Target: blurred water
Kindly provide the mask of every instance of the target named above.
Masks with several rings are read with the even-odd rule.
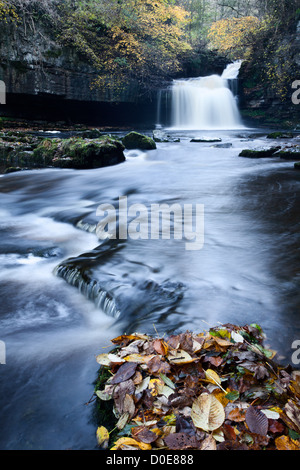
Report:
[[[208,137],[221,137],[224,143],[233,144],[228,148],[217,148],[211,143],[190,143],[192,137],[199,137],[199,132],[173,133],[181,139],[181,143],[161,143],[156,150],[146,152],[134,151],[126,152],[127,161],[118,166],[89,171],[55,170],[51,169],[11,174],[0,178],[0,235],[0,289],[1,295],[0,318],[0,339],[6,343],[6,365],[0,365],[1,449],[90,449],[96,447],[92,405],[85,405],[92,393],[97,371],[95,356],[110,345],[110,339],[125,331],[141,331],[149,334],[191,330],[197,332],[220,323],[229,322],[243,324],[254,322],[261,324],[267,335],[267,343],[280,353],[283,362],[290,362],[292,341],[300,338],[299,301],[299,173],[293,170],[293,164],[276,158],[257,160],[238,158],[239,150],[266,144],[264,137],[249,140],[250,131],[207,133]],[[205,209],[204,244],[202,251],[186,251],[185,240],[116,240],[106,244],[99,241],[93,230],[98,222],[96,212],[100,203],[117,205],[120,196],[127,196],[128,205],[139,203],[150,209],[150,204],[203,204]],[[118,320],[108,315],[112,304],[97,304],[96,299],[100,288],[116,306],[120,314]],[[65,278],[55,275],[58,265],[64,267]],[[70,282],[70,276],[77,269],[77,282]]]

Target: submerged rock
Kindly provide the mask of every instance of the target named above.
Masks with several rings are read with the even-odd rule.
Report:
[[[163,143],[172,142],[180,142],[180,140],[179,138],[175,138],[167,134],[163,131],[159,130],[154,130],[153,133],[153,138],[155,142]]]
[[[156,149],[156,144],[154,140],[152,138],[142,134],[135,132],[131,132],[125,136],[122,140],[122,142],[126,149],[131,150],[131,149],[150,150]]]
[[[199,138],[194,138],[189,142],[202,143],[220,142],[222,142],[222,140],[221,138],[213,137],[201,137]]]

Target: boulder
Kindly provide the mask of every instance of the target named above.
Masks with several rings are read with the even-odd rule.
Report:
[[[278,151],[278,155],[281,159],[288,160],[300,160],[300,146],[297,146],[293,147],[289,147],[282,149],[279,153]]]
[[[293,134],[288,132],[274,132],[267,135],[268,140],[269,139],[286,139],[293,138]]]
[[[252,149],[246,149],[242,151],[239,155],[240,157],[253,158],[269,158],[271,157],[282,148],[280,147],[270,147],[272,148]]]
[[[154,140],[152,138],[142,134],[135,132],[131,132],[125,136],[122,140],[122,142],[126,149],[131,150],[131,149],[150,150],[156,149],[156,144]]]

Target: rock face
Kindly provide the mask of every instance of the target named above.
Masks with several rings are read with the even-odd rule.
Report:
[[[72,47],[62,47],[52,38],[50,33],[39,22],[34,30],[18,25],[6,26],[0,30],[0,81],[4,81],[6,88],[6,106],[0,106],[0,115],[31,119],[52,120],[71,122],[81,122],[111,125],[115,122],[120,123],[140,122],[142,114],[146,119],[156,113],[156,103],[139,98],[139,86],[133,82],[128,84],[126,89],[114,96],[108,88],[101,89],[93,88],[92,84],[98,75],[96,69],[88,63]]]

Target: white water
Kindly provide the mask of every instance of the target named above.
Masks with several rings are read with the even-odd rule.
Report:
[[[239,61],[227,66],[222,75],[215,75],[174,81],[172,86],[171,95],[171,106],[172,128],[184,130],[220,129],[225,130],[239,129],[244,127],[240,115],[236,99],[230,88],[230,80],[236,80],[240,71],[241,62]]]

